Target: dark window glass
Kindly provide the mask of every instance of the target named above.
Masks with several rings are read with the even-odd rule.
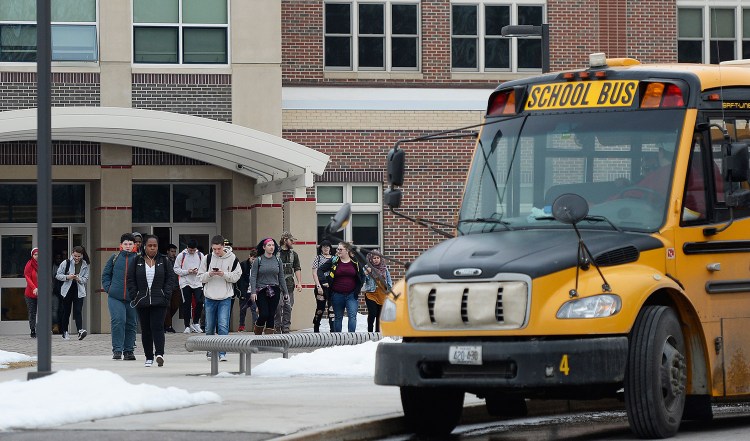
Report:
[[[227,64],[227,28],[183,28],[183,63],[218,64]]]
[[[216,198],[215,185],[209,184],[180,184],[173,186],[173,222],[216,222]]]
[[[359,34],[384,34],[384,4],[359,4],[359,14],[358,18],[359,28]]]
[[[359,67],[375,67],[384,68],[384,37],[359,37]]]
[[[36,34],[36,25],[0,25],[0,62],[36,62],[36,47],[37,43]]]
[[[702,54],[703,50],[702,45],[703,45],[702,41],[686,41],[682,40],[678,42],[678,62],[683,63],[703,63]]]
[[[31,256],[32,244],[32,235],[3,235],[1,244],[0,257],[2,264],[1,274],[2,278],[24,278],[23,274],[25,266]]]
[[[170,189],[168,184],[134,184],[132,187],[132,222],[137,223],[170,222]]]
[[[0,222],[15,223],[37,223],[37,194],[35,185],[17,184],[2,184],[0,188]],[[81,184],[54,184],[52,188],[52,222],[58,223],[85,223],[85,186]]]
[[[518,68],[528,68],[541,69],[541,39],[524,39],[518,38]]]
[[[501,39],[495,38],[485,40],[485,68],[490,69],[506,69],[510,67],[510,41],[507,39]]]
[[[750,41],[746,40],[745,39],[742,43],[742,59],[749,59],[750,57]]]
[[[57,223],[86,223],[85,212],[85,185],[81,184],[75,184],[73,185],[53,185],[52,190],[52,212],[53,210],[52,222]]]
[[[477,7],[474,5],[452,5],[452,35],[477,35]]]
[[[452,38],[452,68],[477,68],[477,43],[476,39],[464,38]]]
[[[485,6],[485,35],[500,36],[502,27],[510,24],[510,8],[507,6]]]
[[[0,305],[2,305],[0,319],[2,321],[28,321],[27,308],[24,297],[25,288],[9,288],[8,287],[0,289]]]
[[[329,67],[351,67],[351,39],[348,37],[325,37],[325,65]]]
[[[402,5],[394,4],[392,7],[392,33],[397,35],[400,34],[406,34],[415,35],[418,33],[417,26],[417,5]]]
[[[408,67],[417,68],[417,45],[418,43],[416,38],[392,38],[392,67]]]
[[[735,60],[735,41],[713,40],[710,43],[710,64],[717,64],[722,61]]]
[[[543,10],[541,6],[518,6],[518,24],[521,25],[537,25],[537,26],[542,24],[542,15]]]
[[[174,27],[167,27],[163,28],[155,27],[136,27],[134,30],[134,62],[139,63],[162,63],[173,64],[179,62],[178,55],[178,28]]]
[[[351,33],[350,6],[349,4],[343,4],[327,3],[325,6],[325,33],[330,34],[347,34]]]
[[[379,244],[378,214],[352,214],[352,240],[355,244],[368,245],[375,245]]]

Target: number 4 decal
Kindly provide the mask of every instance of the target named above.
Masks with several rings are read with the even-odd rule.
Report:
[[[564,375],[568,376],[570,370],[568,362],[568,356],[567,354],[563,354],[559,367],[560,372],[564,372]]]

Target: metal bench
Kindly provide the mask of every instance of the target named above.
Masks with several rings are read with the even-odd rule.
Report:
[[[218,375],[218,352],[225,352],[237,353],[240,355],[239,370],[240,374],[251,375],[251,355],[262,351],[282,353],[284,358],[288,358],[289,348],[313,348],[343,345],[354,345],[370,341],[377,341],[383,338],[381,333],[354,332],[355,333],[300,333],[253,335],[226,335],[194,336],[187,339],[185,346],[187,351],[206,351],[211,353],[211,376]]]

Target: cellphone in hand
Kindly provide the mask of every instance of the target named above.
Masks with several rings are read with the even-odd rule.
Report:
[[[219,268],[217,267],[212,268],[213,271],[219,271]]]

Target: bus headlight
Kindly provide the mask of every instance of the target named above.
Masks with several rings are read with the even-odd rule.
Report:
[[[564,303],[558,311],[556,315],[557,319],[571,319],[608,317],[613,315],[620,311],[622,304],[619,296],[612,294],[602,294],[599,295],[576,299]]]
[[[383,322],[392,322],[396,320],[396,313],[397,307],[395,302],[389,298],[386,298],[382,307],[380,319]]]

